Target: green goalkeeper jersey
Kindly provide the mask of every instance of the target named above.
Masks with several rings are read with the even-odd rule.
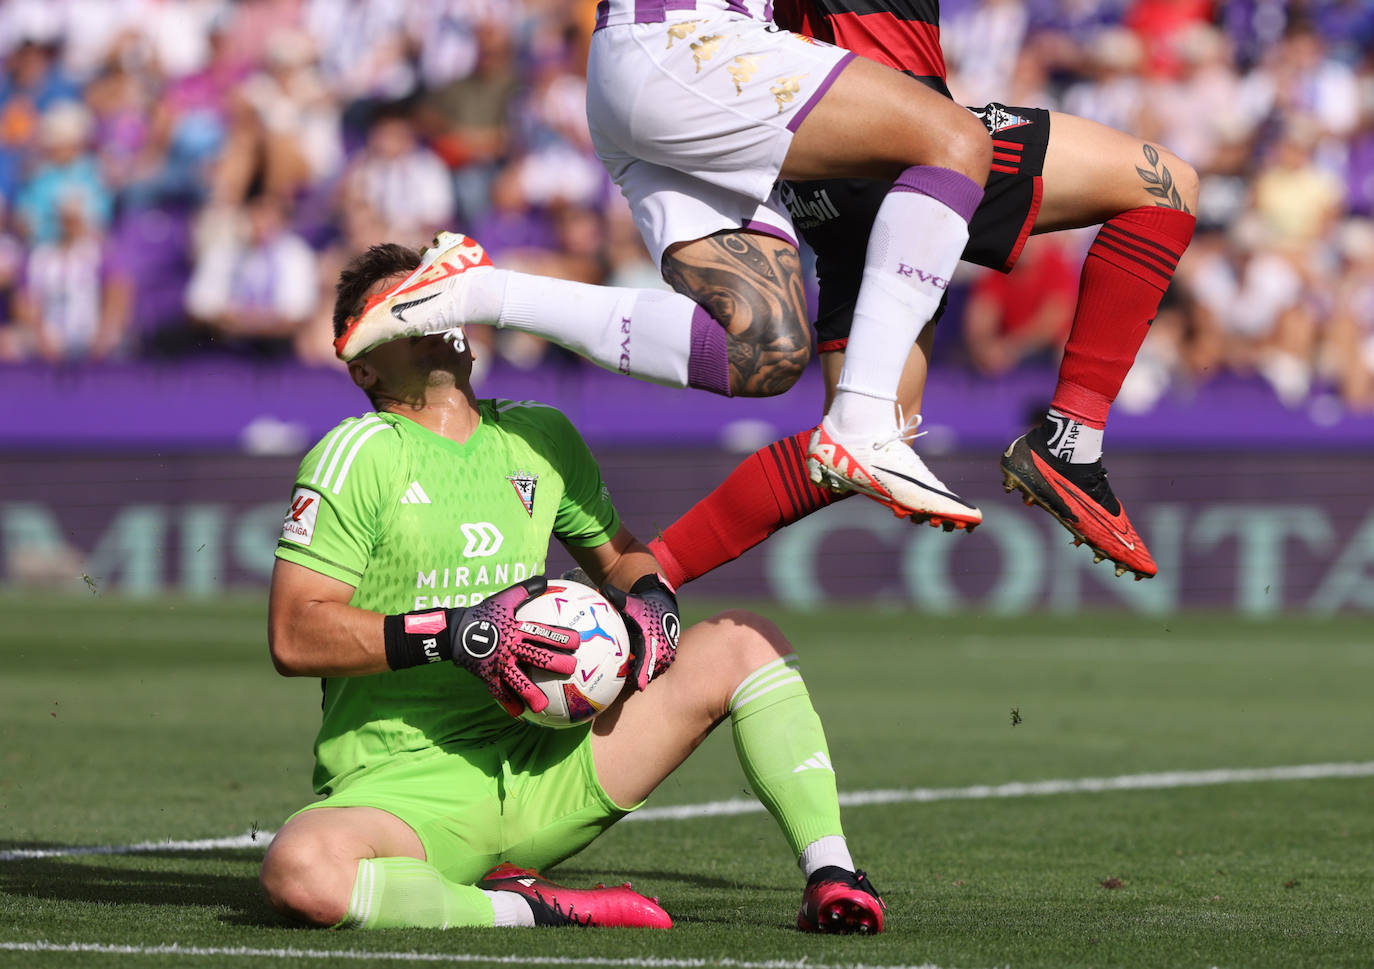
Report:
[[[467,442],[457,443],[396,414],[374,413],[344,421],[321,440],[302,461],[275,555],[353,586],[352,606],[384,614],[474,605],[494,593],[543,570],[551,535],[572,546],[589,547],[609,541],[620,524],[593,456],[571,423],[558,410],[532,402],[481,400],[479,426]],[[401,752],[448,744],[484,744],[516,724],[493,700],[479,680],[455,665],[441,663],[367,676],[325,679],[322,722],[315,744],[315,789],[326,794]]]

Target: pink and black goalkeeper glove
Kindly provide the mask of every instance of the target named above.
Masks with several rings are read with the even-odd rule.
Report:
[[[544,576],[535,576],[491,596],[472,607],[424,611],[384,617],[387,663],[393,670],[449,659],[481,680],[491,694],[512,718],[520,715],[526,706],[537,714],[549,704],[545,695],[530,681],[521,664],[565,675],[575,671],[580,635],[572,629],[515,618],[517,608],[546,591],[547,583]]]
[[[646,574],[635,582],[628,594],[608,584],[599,590],[621,613],[631,640],[632,656],[631,672],[638,690],[643,690],[653,679],[667,670],[675,658],[681,628],[677,601],[674,593],[660,575]]]

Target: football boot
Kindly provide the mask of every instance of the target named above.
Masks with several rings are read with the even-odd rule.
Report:
[[[907,442],[915,437],[922,417],[917,416],[882,434],[846,437],[838,434],[827,416],[813,432],[808,448],[807,467],[811,482],[835,491],[854,491],[865,495],[888,507],[898,517],[942,527],[947,531],[961,529],[972,531],[982,520],[981,511],[954,493],[928,468]]]
[[[863,871],[852,871],[836,866],[825,866],[815,871],[808,879],[796,925],[802,931],[832,934],[876,934],[883,931],[885,904]]]
[[[1156,576],[1157,565],[1112,490],[1100,459],[1091,463],[1071,463],[1056,457],[1049,451],[1045,430],[1036,428],[1017,439],[1007,448],[1000,462],[1006,491],[1020,490],[1026,504],[1040,506],[1068,529],[1077,545],[1086,543],[1095,553],[1095,563],[1109,558],[1115,564],[1117,577],[1132,571],[1136,580]]]
[[[525,898],[533,912],[536,926],[560,926],[564,925],[668,929],[672,926],[672,919],[656,900],[634,892],[628,882],[618,887],[598,886],[592,889],[571,889],[543,878],[537,871],[504,863],[489,871],[479,882],[477,887],[490,891],[507,891],[519,894]]]
[[[495,323],[491,320],[469,319],[461,298],[463,284],[470,281],[478,274],[491,271],[494,265],[483,248],[472,239],[454,232],[440,232],[423,252],[421,262],[415,271],[391,288],[369,298],[360,313],[349,320],[346,329],[334,342],[336,353],[342,360],[349,361],[378,345],[403,337],[431,335],[455,330],[467,323]]]

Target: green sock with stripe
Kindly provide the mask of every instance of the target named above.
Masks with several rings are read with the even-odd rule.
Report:
[[[813,707],[795,654],[789,654],[756,670],[738,685],[729,703],[734,740],[739,760],[755,794],[781,827],[795,855],[800,856],[807,846],[824,837],[843,836],[835,776],[821,722]]]
[[[347,914],[335,928],[375,929],[405,927],[450,928],[465,926],[493,926],[495,922],[493,903],[486,892],[474,886],[458,884],[444,878],[437,868],[419,859],[404,857],[360,859],[354,887]]]

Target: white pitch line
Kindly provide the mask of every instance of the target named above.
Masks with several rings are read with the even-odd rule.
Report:
[[[982,800],[1130,790],[1153,790],[1246,783],[1366,777],[1374,776],[1374,761],[1150,773],[1097,778],[1062,779],[950,788],[920,788],[858,791],[839,794],[842,807],[859,807],[879,804],[920,803],[950,800]],[[125,845],[76,846],[50,849],[13,849],[0,851],[0,861],[87,855],[108,855],[266,847],[275,832],[258,831],[225,838],[179,841],[151,841]],[[687,820],[765,812],[764,806],[756,800],[736,799],[704,803],[641,809],[619,823],[667,820]]]
[[[1240,769],[1222,769],[1152,773],[1100,778],[1064,779],[951,788],[921,788],[859,791],[839,794],[839,800],[842,807],[858,807],[878,804],[919,803],[949,800],[977,800],[1127,790],[1150,790],[1243,783],[1374,776],[1374,761],[1350,763],[1335,763]],[[621,821],[681,820],[764,812],[764,806],[756,800],[735,799],[701,804],[642,809]]]
[[[729,969],[943,969],[933,964],[911,965],[813,962],[808,959],[751,961],[728,958],[693,959],[669,958],[635,958],[534,956],[524,955],[500,956],[469,953],[428,953],[408,951],[323,950],[287,948],[261,949],[242,947],[200,947],[172,945],[143,946],[35,941],[31,942],[0,942],[0,951],[118,954],[133,955],[222,956],[253,958],[307,959],[330,959],[427,963],[629,967],[651,969],[697,969],[701,967],[725,967]]]
[[[0,851],[0,861],[87,855],[113,855],[186,851],[205,851],[223,848],[267,847],[275,832],[253,831],[240,835],[213,839],[149,841],[123,845],[74,846],[52,849],[17,849]]]

